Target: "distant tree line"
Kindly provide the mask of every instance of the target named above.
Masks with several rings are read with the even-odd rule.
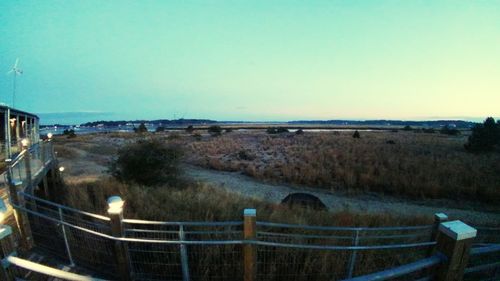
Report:
[[[133,120],[125,121],[127,120],[111,121],[97,121],[84,123],[79,126],[94,127],[99,125],[110,126],[123,126],[130,123],[136,124],[141,123],[146,123],[154,125],[175,125],[198,124],[210,124],[217,123],[217,121],[205,119],[178,119],[174,120],[162,119],[156,120],[137,120],[131,121]]]
[[[465,145],[466,149],[471,152],[483,152],[500,151],[500,121],[495,122],[495,118],[489,117],[481,124],[476,124],[472,129],[472,134],[469,136],[468,141]]]
[[[436,130],[433,128],[425,128],[419,129],[421,128],[415,129],[407,124],[406,126],[404,126],[402,130],[405,131],[412,131],[416,133],[436,133]],[[453,136],[460,135],[460,130],[459,130],[448,125],[444,125],[439,132],[442,134],[451,135]]]
[[[390,120],[301,120],[297,121],[290,121],[286,123],[291,124],[297,125],[301,124],[342,125],[348,125],[355,126],[353,125],[376,126],[386,126],[389,124],[392,126],[401,126],[426,127],[441,128],[445,126],[454,126],[458,128],[470,128],[474,126],[474,122],[459,120],[443,120],[421,121]]]

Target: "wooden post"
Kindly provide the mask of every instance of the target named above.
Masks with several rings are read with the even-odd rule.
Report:
[[[24,146],[23,144],[23,149],[25,153],[24,155],[24,159],[26,175],[26,190],[32,192],[32,182],[31,163],[31,155],[29,149],[29,144],[28,146]]]
[[[458,220],[457,221],[453,221],[441,223],[438,230],[437,239],[437,246],[436,244],[435,252],[446,256],[446,261],[439,265],[436,272],[436,281],[461,281],[463,278],[465,268],[468,262],[470,249],[473,241],[477,233],[476,229]]]
[[[257,266],[257,256],[256,245],[245,243],[243,247],[244,269],[244,281],[252,281],[256,280]],[[256,238],[256,209],[244,209],[244,240],[254,241]]]
[[[15,128],[17,147],[18,145],[18,149],[22,151],[22,146],[21,142],[20,131],[19,117],[20,116],[16,115]]]
[[[108,199],[109,210],[108,208],[108,214],[111,220],[111,234],[115,237],[119,238],[124,236],[123,225],[122,221],[123,219],[123,202],[119,196],[113,196]],[[127,249],[125,243],[121,241],[114,241],[114,248],[117,267],[118,273],[120,277],[120,280],[127,281],[132,280],[130,266]],[[118,201],[116,200],[121,200],[121,204],[116,205]]]
[[[14,244],[12,238],[12,227],[5,225],[0,225],[0,260],[2,261],[0,265],[0,280],[12,281],[15,280],[15,275],[8,262],[6,262],[6,258],[11,255],[15,255],[15,251]]]
[[[438,230],[441,223],[448,221],[448,217],[446,214],[442,213],[436,213],[434,216],[434,221],[433,228],[431,234],[431,240],[429,241],[436,241],[437,235],[439,231],[440,230]],[[434,249],[431,247],[428,252],[428,256],[432,255]]]

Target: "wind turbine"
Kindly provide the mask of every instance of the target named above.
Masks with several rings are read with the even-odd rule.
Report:
[[[13,74],[13,88],[12,105],[13,109],[15,106],[15,100],[16,84],[16,80],[17,76],[22,74],[23,72],[18,66],[19,62],[19,58],[17,58],[14,65],[11,70],[7,72],[7,75]]]

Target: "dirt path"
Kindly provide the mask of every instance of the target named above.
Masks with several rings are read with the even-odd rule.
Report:
[[[379,213],[396,213],[405,216],[425,215],[430,216],[438,212],[443,212],[449,215],[453,219],[460,219],[475,224],[497,224],[500,220],[500,214],[494,213],[443,207],[426,206],[389,197],[361,196],[352,197],[344,195],[340,195],[332,192],[309,188],[299,188],[283,185],[277,185],[259,182],[249,177],[236,172],[227,172],[204,169],[197,166],[185,165],[186,176],[198,181],[207,183],[213,186],[222,188],[227,191],[236,193],[244,196],[266,201],[273,203],[280,203],[288,194],[296,192],[306,192],[316,196],[332,211],[337,211],[348,210],[356,212]]]

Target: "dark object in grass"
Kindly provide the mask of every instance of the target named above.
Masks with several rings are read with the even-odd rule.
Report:
[[[294,206],[298,206],[315,209],[316,210],[325,210],[326,212],[327,208],[326,205],[317,197],[313,195],[305,193],[294,193],[290,194],[282,200],[281,204],[285,205]]]
[[[353,138],[360,138],[360,133],[356,130],[353,135]]]

